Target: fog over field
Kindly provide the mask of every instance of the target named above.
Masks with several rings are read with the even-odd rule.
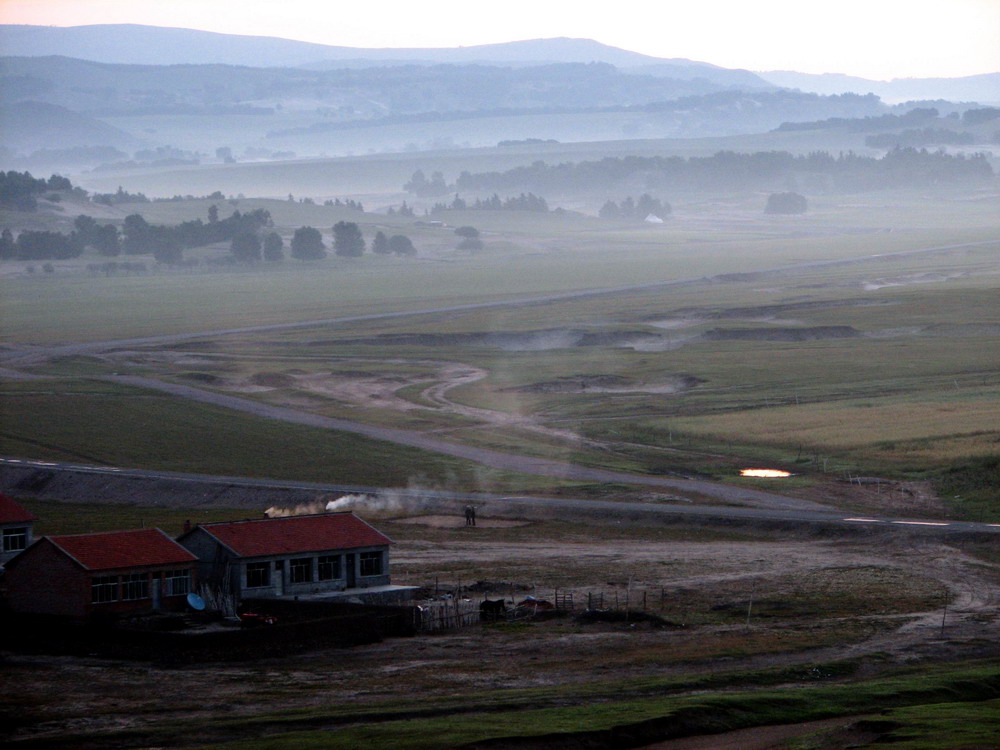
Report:
[[[707,54],[698,60],[673,29],[624,47],[621,22],[586,11],[561,19],[545,6],[519,36],[498,40],[478,27],[452,44],[428,42],[434,23],[455,34],[467,9],[439,2],[404,35],[413,8],[375,2],[390,18],[377,37],[367,8],[323,37],[279,32],[316,9],[293,0],[282,19],[250,3],[246,23],[202,4],[175,3],[178,26],[198,4],[205,22],[170,29],[151,5],[49,2],[47,18],[20,1],[0,8],[0,490],[36,516],[34,537],[158,527],[173,538],[192,523],[355,512],[394,540],[387,573],[424,611],[442,613],[443,630],[388,637],[402,609],[367,609],[348,639],[328,602],[247,600],[204,583],[205,611],[92,618],[96,630],[31,619],[9,607],[0,567],[0,617],[17,618],[20,636],[0,644],[0,660],[14,675],[0,691],[0,741],[15,747],[678,747],[858,747],[945,748],[994,746],[1000,697],[1000,356],[1000,66],[972,29],[962,55],[943,19],[936,39],[914,18],[882,41],[906,65],[918,41],[940,68],[881,69],[867,39],[884,9],[874,7],[834,63],[786,2],[765,3],[768,19],[787,18],[782,67],[755,56],[727,66],[700,10],[678,10]],[[963,23],[992,18],[987,4],[955,4]],[[349,610],[371,594],[345,576]],[[773,31],[758,20],[743,35],[765,46]],[[273,643],[248,630],[251,619],[276,629]],[[953,75],[940,48],[967,66]],[[4,551],[21,552],[5,525]]]

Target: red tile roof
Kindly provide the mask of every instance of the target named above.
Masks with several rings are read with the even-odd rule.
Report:
[[[36,517],[13,500],[0,492],[0,523],[15,523],[33,521]]]
[[[354,514],[342,513],[285,517],[244,521],[203,524],[199,527],[239,555],[245,557],[251,557],[391,545],[391,540]]]
[[[165,565],[181,565],[195,562],[197,558],[159,529],[143,529],[90,534],[45,537],[58,548],[71,557],[86,569],[94,571]]]

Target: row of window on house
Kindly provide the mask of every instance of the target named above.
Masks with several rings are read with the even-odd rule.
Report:
[[[342,578],[341,555],[326,555],[326,556],[294,558],[288,561],[290,583],[296,584],[335,580]],[[272,586],[271,578],[272,562],[266,561],[245,564],[245,584],[247,588],[258,588]],[[358,553],[359,575],[363,577],[381,575],[383,571],[383,554],[379,551]],[[273,563],[274,570],[280,575],[284,562],[279,560]]]
[[[150,593],[151,577],[155,586],[159,584],[160,574],[138,573],[94,576],[91,580],[91,602],[95,604],[119,601],[133,601],[151,598]],[[163,572],[163,595],[168,596],[187,595],[192,589],[191,570],[175,570]]]
[[[91,600],[93,604],[121,601],[132,601],[150,598],[150,582],[159,583],[159,574],[133,573],[132,574],[95,576],[91,580]],[[341,555],[326,556],[295,558],[289,560],[289,581],[296,584],[335,580],[342,577]],[[245,576],[246,588],[260,588],[272,586],[271,575],[272,565],[279,575],[284,561],[246,563]],[[163,573],[163,596],[185,595],[192,591],[190,570],[176,570]],[[360,576],[382,575],[383,570],[383,556],[380,551],[360,553],[358,562]]]

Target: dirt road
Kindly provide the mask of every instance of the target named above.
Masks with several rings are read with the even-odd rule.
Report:
[[[776,510],[799,510],[831,512],[836,509],[821,504],[765,492],[704,481],[677,479],[625,473],[585,467],[569,463],[505,453],[448,442],[432,435],[412,431],[353,422],[271,405],[252,400],[138,376],[105,376],[102,380],[156,390],[191,400],[235,410],[265,418],[314,427],[348,432],[468,460],[499,469],[569,480],[622,483],[697,493],[725,503]]]

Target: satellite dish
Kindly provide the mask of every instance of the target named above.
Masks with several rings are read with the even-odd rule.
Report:
[[[189,593],[186,598],[188,604],[194,611],[203,611],[206,606],[204,599],[195,593]]]

